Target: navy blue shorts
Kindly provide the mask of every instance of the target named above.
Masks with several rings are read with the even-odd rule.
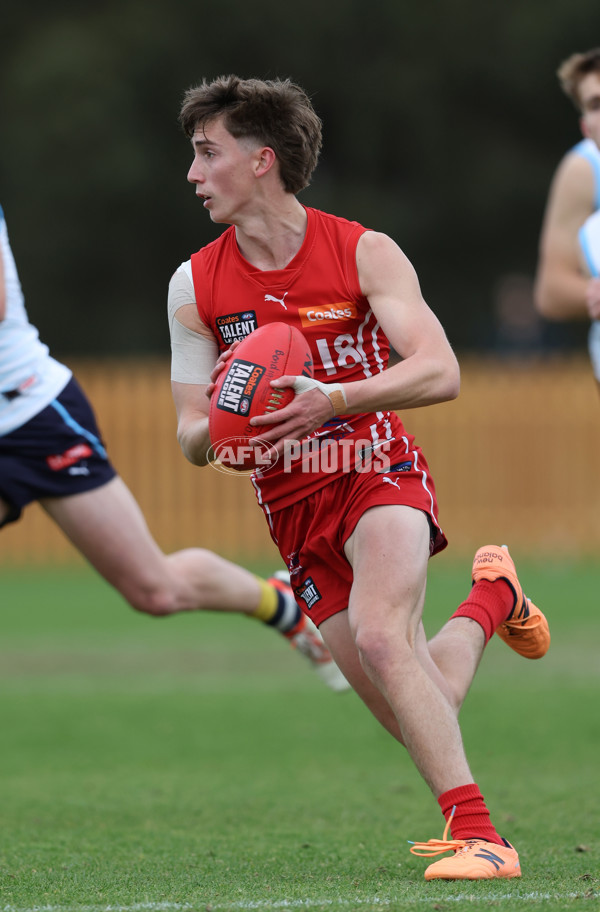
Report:
[[[44,498],[65,497],[95,489],[109,482],[116,474],[107,456],[91,406],[76,380],[72,378],[57,398],[30,420],[14,431],[0,437],[0,496],[9,506],[8,516],[0,523],[0,527],[18,519],[25,505]]]

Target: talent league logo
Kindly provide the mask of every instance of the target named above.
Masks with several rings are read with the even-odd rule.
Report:
[[[257,327],[257,319],[255,311],[243,311],[216,317],[216,325],[219,333],[224,344],[228,347],[236,341],[240,341],[253,332]]]
[[[234,358],[228,368],[227,373],[218,397],[217,408],[234,414],[244,415],[248,413],[259,381],[265,372],[265,367],[242,359]]]
[[[297,599],[301,599],[304,603],[308,612],[312,609],[316,603],[322,599],[322,596],[313,579],[309,576],[299,585],[294,587],[294,593]]]

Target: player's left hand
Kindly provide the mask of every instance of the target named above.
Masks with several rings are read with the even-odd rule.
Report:
[[[215,385],[219,375],[224,368],[234,352],[240,343],[239,341],[234,341],[230,347],[220,355],[210,375],[210,382],[206,388],[206,396],[210,399],[211,396],[215,388]]]
[[[344,409],[336,409],[336,403],[346,405],[342,384],[325,384],[312,378],[301,376],[282,376],[270,384],[275,388],[293,388],[296,394],[293,400],[285,407],[269,414],[252,418],[250,423],[257,428],[257,436],[273,444],[278,451],[282,453],[285,440],[301,440]]]

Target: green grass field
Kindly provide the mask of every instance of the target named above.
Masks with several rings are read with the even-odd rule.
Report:
[[[157,912],[293,909],[308,910],[592,909],[600,907],[600,625],[597,600],[600,567],[556,564],[519,566],[524,587],[549,616],[553,639],[551,650],[539,663],[519,658],[497,639],[490,644],[461,717],[469,759],[499,830],[519,848],[524,877],[507,882],[426,884],[422,875],[426,862],[409,854],[407,840],[441,836],[443,822],[435,802],[405,754],[377,725],[354,695],[330,694],[277,634],[243,618],[198,614],[157,621],[134,614],[92,571],[2,571],[0,585],[0,911]],[[456,567],[443,556],[432,562],[426,625],[432,633],[469,590],[469,566]]]

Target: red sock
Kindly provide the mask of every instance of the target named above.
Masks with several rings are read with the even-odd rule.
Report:
[[[474,584],[468,597],[458,608],[451,617],[468,617],[476,621],[483,629],[487,643],[497,629],[508,617],[513,609],[515,601],[515,595],[510,585],[503,578],[494,581],[480,580]]]
[[[468,839],[477,838],[504,846],[504,841],[499,835],[491,822],[489,813],[478,786],[474,783],[452,789],[439,796],[438,801],[446,822],[455,808],[450,827],[452,839]]]

